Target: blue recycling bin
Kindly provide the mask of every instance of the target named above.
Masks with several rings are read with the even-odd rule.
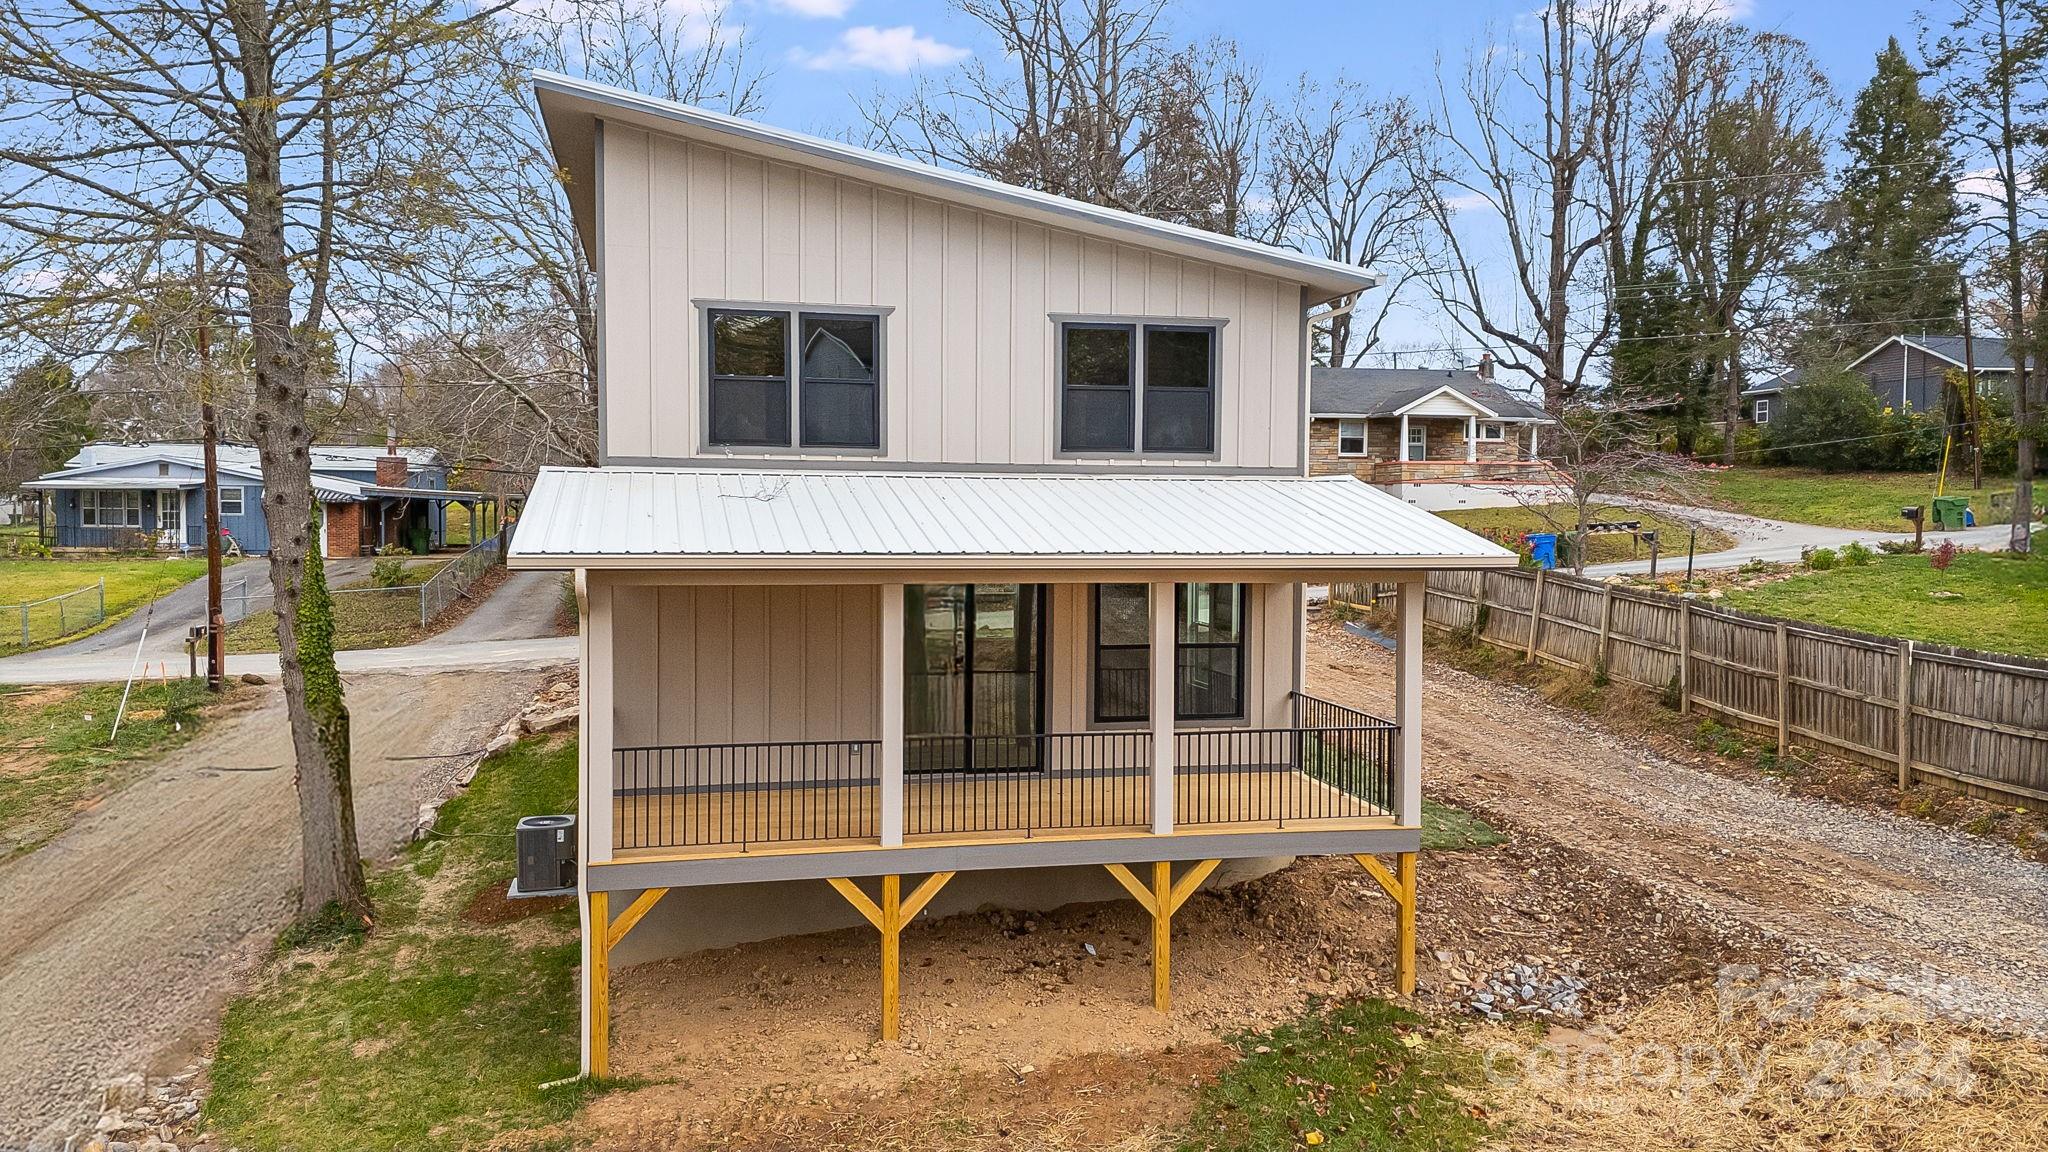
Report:
[[[1525,542],[1529,545],[1533,559],[1538,566],[1545,569],[1555,569],[1557,565],[1557,533],[1531,533],[1524,536]]]

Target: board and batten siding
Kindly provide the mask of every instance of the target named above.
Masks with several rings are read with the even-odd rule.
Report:
[[[745,450],[707,449],[703,442],[704,337],[700,301],[890,308],[884,327],[883,459],[893,462],[952,465],[1113,467],[1139,463],[1300,473],[1302,466],[1302,305],[1299,285],[1100,239],[607,122],[601,148],[603,427],[605,462],[662,462],[746,457]],[[1058,454],[1055,314],[1221,320],[1216,458],[1170,461],[1126,456],[1083,458]],[[874,458],[780,452],[777,461]]]

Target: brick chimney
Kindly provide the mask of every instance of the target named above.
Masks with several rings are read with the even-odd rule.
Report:
[[[403,487],[409,478],[408,461],[398,450],[395,427],[387,429],[386,453],[375,461],[375,480],[377,485],[383,487]]]
[[[1490,381],[1494,379],[1495,360],[1490,352],[1483,352],[1476,367],[1476,373],[1480,379]]]

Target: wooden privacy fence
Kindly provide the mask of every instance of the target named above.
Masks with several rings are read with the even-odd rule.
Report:
[[[1470,631],[1479,639],[1542,660],[1675,694],[1681,711],[1704,710],[1732,724],[1773,735],[1782,756],[1797,738],[1897,771],[1902,788],[1917,774],[1945,780],[1992,799],[2048,807],[2048,661],[1926,644],[1725,609],[1702,601],[1539,570],[1431,573],[1425,598],[1426,624]]]

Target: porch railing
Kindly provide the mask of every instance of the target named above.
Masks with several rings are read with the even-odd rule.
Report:
[[[1297,724],[1290,728],[1182,730],[1176,733],[1174,806],[1176,825],[1272,824],[1278,827],[1309,820],[1352,819],[1388,815],[1394,811],[1396,725],[1328,701],[1297,695],[1294,702]]]
[[[614,847],[624,849],[711,845],[747,845],[819,840],[872,839],[879,835],[879,741],[861,740],[633,747],[615,749]]]
[[[1039,831],[1148,826],[1151,818],[1150,733],[1125,730],[1013,736],[914,736],[906,738],[904,834],[910,835],[1012,832],[1029,836]]]

